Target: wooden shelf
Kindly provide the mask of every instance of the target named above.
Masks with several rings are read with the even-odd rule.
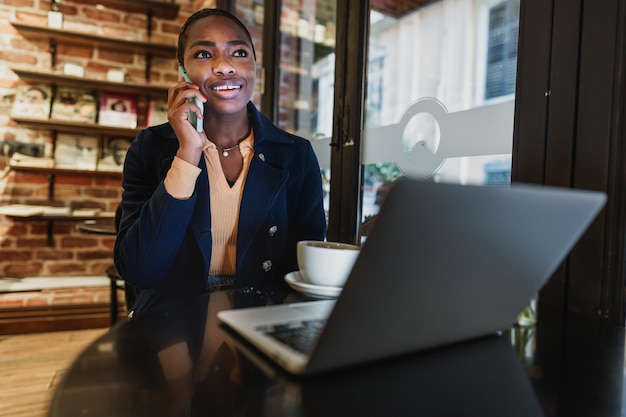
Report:
[[[149,82],[151,78],[151,64],[154,57],[176,60],[177,45],[171,44],[163,44],[150,41],[152,32],[152,18],[177,20],[180,6],[172,0],[98,0],[99,5],[131,13],[143,13],[146,17],[145,40],[108,37],[83,31],[62,29],[33,25],[15,21],[10,23],[24,38],[41,40],[49,44],[50,59],[51,65],[49,70],[11,68],[20,79],[32,83],[45,83],[55,86],[65,86],[100,91],[106,91],[137,95],[146,99],[167,100],[167,96],[169,85],[157,85]],[[145,83],[123,83],[73,76],[56,71],[58,44],[92,47],[145,55]],[[26,126],[58,132],[73,133],[106,137],[124,137],[134,139],[143,127],[135,129],[67,121],[31,119],[27,118],[12,118],[14,122]],[[123,173],[117,172],[10,165],[13,171],[44,175],[48,177],[48,200],[55,201],[54,194],[56,177],[60,175],[115,178],[121,180]],[[83,222],[87,220],[114,219],[115,213],[103,212],[89,216],[66,214],[64,210],[46,215],[40,213],[30,216],[10,216],[13,220],[28,221],[45,221],[48,225],[48,244],[53,246],[54,221],[72,221]]]
[[[79,123],[66,121],[48,120],[33,119],[13,117],[12,120],[22,125],[34,128],[70,133],[87,134],[111,137],[125,137],[133,139],[136,137],[141,128],[134,129],[108,126],[104,126],[96,124]]]
[[[96,215],[75,215],[71,214],[63,215],[39,215],[25,216],[5,215],[13,220],[22,221],[78,221],[82,222],[90,220],[105,219],[114,219],[116,213],[112,212],[101,212]]]
[[[42,82],[81,88],[88,88],[94,90],[123,92],[121,93],[140,94],[162,100],[166,100],[169,86],[159,84],[147,83],[122,83],[78,77],[50,71],[41,71],[29,69],[15,68],[11,68],[21,79],[33,82]]]
[[[75,45],[96,46],[137,53],[149,53],[155,56],[159,56],[167,58],[175,58],[177,49],[176,45],[170,45],[160,44],[148,41],[144,41],[112,38],[75,31],[52,28],[45,26],[36,26],[15,22],[10,23],[23,35],[30,37],[48,38],[57,42],[62,42]]]
[[[48,175],[61,175],[84,176],[100,177],[121,178],[123,173],[119,172],[103,171],[89,170],[66,169],[58,168],[34,167],[11,165],[10,169],[15,171],[26,172]]]
[[[51,214],[47,215],[45,214],[25,215],[3,214],[8,218],[12,219],[14,221],[29,222],[36,221],[47,222],[47,242],[49,246],[54,246],[54,223],[58,221],[83,222],[102,220],[115,220],[115,212],[100,212],[89,215],[85,214],[76,214],[72,213],[66,214]]]
[[[153,17],[168,19],[172,20],[178,18],[179,9],[179,5],[173,2],[166,3],[161,1],[135,0],[99,0],[98,3],[104,6],[133,13],[141,13],[154,16]]]

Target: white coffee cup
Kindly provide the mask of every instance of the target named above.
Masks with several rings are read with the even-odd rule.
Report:
[[[360,252],[360,246],[344,243],[308,240],[306,241],[301,241],[297,243],[297,260],[300,271],[305,280],[312,284],[325,286],[342,287],[347,279],[350,272]]]

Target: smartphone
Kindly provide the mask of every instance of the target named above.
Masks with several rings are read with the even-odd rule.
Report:
[[[197,132],[203,132],[203,124],[202,120],[197,118],[196,113],[190,112],[188,116],[189,122],[196,128]],[[179,66],[178,73],[179,77],[183,77],[186,82],[193,83],[187,73],[183,66]],[[194,103],[200,108],[201,113],[203,113],[204,107],[202,102],[198,98],[194,97],[187,100]]]

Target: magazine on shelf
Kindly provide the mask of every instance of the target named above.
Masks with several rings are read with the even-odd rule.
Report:
[[[55,167],[68,169],[91,170],[95,170],[97,163],[99,144],[99,139],[98,137],[75,134],[59,133],[56,140],[56,145],[54,157],[55,163]]]
[[[147,126],[153,126],[161,124],[168,122],[167,115],[168,108],[167,105],[167,101],[161,100],[150,100],[149,105],[148,111]]]
[[[106,92],[102,92],[100,98],[99,125],[129,128],[133,129],[137,127],[137,99],[135,95],[122,94]]]
[[[122,171],[125,158],[127,151],[132,141],[128,138],[116,137],[114,138],[108,138],[103,141],[102,151],[101,151],[97,166],[97,170],[102,171],[107,171],[120,172]]]
[[[46,145],[42,143],[26,142],[11,140],[7,140],[5,141],[0,141],[0,157],[11,166],[37,167],[50,168],[54,166],[54,160],[49,156],[51,152],[47,152]]]
[[[29,142],[17,140],[5,140],[0,142],[0,155],[10,157],[15,153],[19,153],[31,157],[43,157],[47,156],[46,145],[47,144],[35,142]]]
[[[50,114],[52,98],[52,90],[51,86],[44,84],[39,84],[35,85],[17,85],[16,92],[11,111],[11,117],[19,117],[35,119],[42,119],[47,120]]]
[[[51,113],[50,118],[55,120],[79,122],[90,123],[95,123],[97,111],[97,103],[93,91],[87,89],[83,89],[70,87],[58,87],[53,98]]]

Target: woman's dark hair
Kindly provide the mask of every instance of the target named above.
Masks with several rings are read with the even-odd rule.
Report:
[[[195,22],[203,18],[214,16],[228,18],[239,26],[247,36],[252,48],[253,56],[256,61],[256,54],[251,36],[246,26],[235,16],[229,12],[221,9],[209,8],[204,8],[192,14],[183,25],[179,34],[177,52],[177,58],[180,65],[183,65],[184,57],[184,50],[187,43],[187,32],[190,26]]]

